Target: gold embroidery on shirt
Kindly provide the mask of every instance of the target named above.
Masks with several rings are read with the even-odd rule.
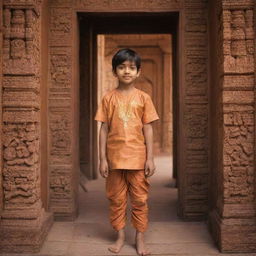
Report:
[[[127,104],[123,102],[119,102],[119,118],[123,121],[124,127],[125,128],[129,127],[128,126],[128,122],[134,115],[132,110],[134,109],[132,108],[138,104],[135,100],[133,100]]]

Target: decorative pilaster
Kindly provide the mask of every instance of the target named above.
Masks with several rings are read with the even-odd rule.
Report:
[[[72,1],[55,1],[49,1],[50,20],[49,39],[49,66],[50,70],[49,77],[48,97],[49,129],[49,181],[50,185],[49,192],[49,208],[54,214],[55,219],[62,220],[73,220],[77,217],[78,211],[78,207],[77,203],[78,193],[79,159],[79,137],[78,132],[79,108],[78,110],[79,98],[78,85],[76,80],[79,67],[74,65],[79,61],[79,56],[75,55],[80,47],[77,43],[78,37],[76,33],[76,14],[73,10]]]
[[[39,250],[52,222],[52,216],[42,208],[40,184],[41,180],[40,159],[40,37],[40,8],[41,4],[40,1],[19,1],[5,0],[3,7],[3,26],[4,30],[3,43],[3,77],[2,100],[3,122],[2,129],[3,138],[2,142],[3,156],[2,163],[3,211],[1,212],[0,229],[0,252],[35,252]]]
[[[201,220],[206,218],[208,209],[208,188],[209,172],[208,153],[209,149],[208,126],[208,110],[209,106],[208,99],[208,69],[207,65],[208,61],[207,36],[208,38],[207,21],[207,0],[184,0],[184,10],[181,15],[184,26],[180,25],[184,30],[181,31],[180,52],[184,57],[180,60],[180,65],[181,75],[180,80],[179,107],[180,111],[179,138],[178,169],[179,195],[179,201],[178,210],[181,217],[188,220]]]
[[[2,84],[3,80],[2,71],[2,67],[3,61],[2,63],[3,49],[2,47],[3,43],[3,31],[4,30],[0,29],[0,130],[2,130]],[[1,213],[3,209],[3,191],[4,190],[0,189],[0,222],[1,220]],[[0,17],[3,17],[3,1],[1,1],[0,4]],[[0,165],[0,188],[2,188],[2,165]],[[3,19],[0,19],[0,28],[4,27],[3,26]],[[2,146],[0,146],[0,154],[2,157]],[[0,145],[2,145],[2,138],[0,138]]]
[[[210,228],[221,252],[256,252],[256,222],[255,199],[255,73],[255,54],[254,11],[255,0],[242,0],[234,2],[226,0],[222,0],[220,10],[218,10],[217,17],[220,17],[219,24],[219,46],[222,52],[219,58],[221,62],[218,76],[219,80],[221,103],[220,117],[218,120],[218,125],[221,129],[220,137],[218,138],[219,158],[217,184],[216,202],[210,213]]]

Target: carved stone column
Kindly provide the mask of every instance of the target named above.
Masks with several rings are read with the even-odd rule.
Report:
[[[1,28],[0,30],[0,99],[2,99],[2,77],[2,65],[3,47],[2,49],[3,41],[3,32]],[[4,190],[0,189],[0,221],[1,219],[1,213],[3,209],[3,191]],[[2,100],[0,100],[0,130],[2,130],[2,108],[1,103],[2,105]],[[0,5],[0,17],[4,16],[3,15],[3,3],[1,0]],[[0,19],[0,28],[4,27],[3,26],[3,19]],[[2,165],[0,165],[0,177],[2,177]],[[0,188],[2,188],[2,178],[0,178]],[[2,147],[0,147],[0,154],[2,157]],[[2,145],[2,137],[0,137],[0,145]]]
[[[78,206],[77,202],[78,194],[79,156],[79,103],[79,78],[78,74],[79,70],[79,63],[78,26],[76,20],[77,16],[73,9],[72,1],[61,1],[49,0],[50,19],[49,38],[49,67],[50,71],[49,76],[48,101],[49,125],[49,186],[49,208],[54,214],[55,219],[62,220],[72,220],[76,218],[78,213]]]
[[[38,251],[52,222],[52,215],[45,212],[42,207],[40,185],[41,180],[40,173],[40,79],[40,21],[41,5],[40,1],[19,1],[5,0],[3,7],[3,26],[4,30],[3,45],[3,73],[2,104],[3,117],[2,132],[3,136],[2,141],[3,157],[2,162],[3,210],[1,213],[0,228],[0,252],[34,252]]]
[[[180,78],[179,105],[179,118],[178,145],[178,177],[179,189],[178,193],[179,201],[178,207],[179,215],[185,219],[192,220],[196,219],[198,220],[207,218],[208,206],[208,188],[209,172],[208,153],[209,149],[208,124],[208,69],[207,65],[208,61],[207,39],[208,35],[207,24],[207,1],[203,0],[184,0],[184,9],[181,13],[180,36],[179,49],[180,47]]]
[[[219,129],[218,145],[214,150],[218,152],[218,164],[215,172],[216,178],[213,179],[216,192],[214,198],[214,203],[210,215],[210,220],[209,225],[220,250],[223,252],[256,252],[256,235],[255,186],[255,74],[254,76],[255,68],[255,38],[253,20],[253,16],[255,1],[251,0],[243,0],[235,1],[221,0],[215,16],[216,15],[218,26],[216,33],[218,40],[219,53],[218,60],[219,61],[218,80],[220,104],[219,117],[216,124]]]
[[[162,132],[161,130],[162,136],[162,151],[168,153],[173,154],[173,126],[173,97],[172,93],[173,89],[172,76],[173,78],[172,71],[172,52],[167,52],[167,51],[163,53],[163,63],[164,61],[163,68],[164,68],[163,75],[164,79],[163,84],[164,84],[163,89],[164,90],[163,97],[163,117]]]

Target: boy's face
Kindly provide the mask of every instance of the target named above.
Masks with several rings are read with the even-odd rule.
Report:
[[[120,83],[127,84],[127,85],[133,83],[140,74],[140,70],[137,69],[135,62],[132,62],[128,60],[126,61],[116,67],[116,71],[113,72],[114,74],[118,79]]]

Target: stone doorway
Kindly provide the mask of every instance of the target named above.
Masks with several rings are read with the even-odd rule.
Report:
[[[78,208],[77,202],[80,162],[82,171],[87,169],[87,177],[92,179],[97,178],[97,123],[92,121],[97,109],[97,101],[99,97],[97,87],[97,55],[97,35],[102,34],[127,34],[150,34],[154,35],[167,34],[172,35],[172,62],[173,102],[172,106],[173,116],[173,171],[179,188],[178,199],[178,215],[186,219],[201,220],[206,218],[208,206],[208,135],[207,120],[208,116],[207,79],[206,58],[203,41],[205,35],[205,30],[195,33],[191,31],[184,35],[193,39],[184,49],[183,18],[180,12],[92,12],[75,12],[72,21],[72,35],[64,34],[60,36],[60,30],[70,26],[63,26],[63,21],[57,22],[60,14],[68,9],[61,9],[52,7],[51,18],[54,22],[51,28],[57,32],[50,35],[50,43],[54,46],[50,47],[51,71],[51,85],[49,89],[49,124],[52,128],[50,139],[50,179],[49,208],[55,215],[55,219],[76,219]],[[82,132],[78,137],[79,125]],[[161,91],[168,95],[170,91]],[[66,136],[69,131],[72,136]],[[71,44],[73,50],[67,46]],[[69,101],[65,98],[71,97]],[[169,90],[169,86],[164,89]]]
[[[80,166],[81,172],[88,179],[95,179],[98,175],[98,154],[97,149],[98,141],[98,135],[95,131],[95,123],[93,117],[102,96],[108,91],[116,87],[116,82],[112,75],[111,66],[111,58],[115,51],[124,47],[130,47],[134,49],[141,55],[142,59],[143,70],[142,75],[136,84],[136,87],[150,94],[152,98],[160,117],[160,122],[153,125],[155,137],[154,146],[154,150],[155,154],[164,154],[168,155],[173,154],[173,109],[176,109],[177,99],[173,101],[173,72],[176,62],[173,58],[172,52],[175,47],[174,41],[177,34],[175,27],[177,23],[177,14],[173,13],[161,18],[161,22],[160,26],[155,23],[157,16],[153,17],[147,15],[142,18],[141,15],[136,15],[124,17],[119,15],[108,15],[108,17],[101,17],[102,23],[99,22],[97,16],[82,14],[80,16],[80,49],[81,53],[80,72],[80,133]],[[125,19],[135,19],[134,23],[129,22],[129,27],[121,27],[126,23]],[[172,20],[173,27],[163,28],[165,23],[170,21]],[[108,27],[102,28],[102,24],[110,23]],[[93,110],[86,109],[89,103]],[[96,124],[96,130],[99,130],[99,124]],[[176,172],[172,175],[176,178]],[[177,90],[177,80],[175,89]],[[163,34],[157,34],[158,31]],[[170,170],[172,165],[170,161]],[[140,24],[139,28],[136,24]]]

